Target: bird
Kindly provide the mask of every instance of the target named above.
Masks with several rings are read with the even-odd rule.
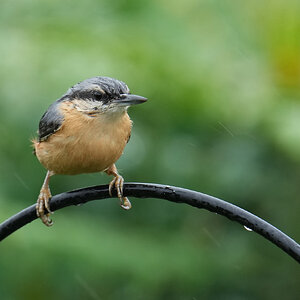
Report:
[[[127,210],[131,208],[131,204],[128,198],[123,196],[123,190],[124,178],[119,174],[115,164],[122,154],[124,149],[130,138],[131,134],[132,122],[127,112],[130,106],[146,102],[147,98],[130,93],[128,86],[123,82],[113,78],[101,76],[96,76],[82,81],[69,88],[63,96],[51,104],[40,119],[36,138],[32,140],[35,155],[41,164],[46,168],[47,172],[36,203],[36,214],[46,226],[51,226],[53,222],[50,217],[51,213],[49,202],[52,196],[49,185],[50,177],[56,174],[65,175],[73,175],[85,173],[103,172],[114,177],[109,185],[109,193],[112,197],[112,189],[116,189],[121,207]]]

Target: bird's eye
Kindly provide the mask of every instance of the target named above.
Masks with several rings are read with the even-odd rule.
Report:
[[[94,92],[94,96],[95,100],[100,101],[102,100],[103,96],[104,95],[100,92]]]

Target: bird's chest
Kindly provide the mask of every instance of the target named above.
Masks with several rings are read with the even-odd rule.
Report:
[[[83,116],[81,120],[77,119],[76,125],[72,125],[72,123],[65,123],[65,127],[62,129],[61,134],[66,144],[67,142],[73,151],[83,152],[81,156],[85,156],[89,155],[93,160],[105,160],[105,158],[114,157],[122,153],[131,131],[131,122],[127,114],[123,116],[112,120],[106,117],[97,117]],[[70,126],[66,125],[70,124]]]
[[[64,114],[64,121],[61,129],[54,134],[46,141],[42,143],[45,155],[41,155],[37,152],[38,156],[47,156],[47,158],[41,160],[47,161],[46,168],[52,170],[56,173],[61,174],[72,174],[96,172],[103,171],[115,162],[121,156],[130,135],[131,127],[131,121],[128,115],[125,111],[119,114],[101,115],[90,116],[76,110],[65,109]]]

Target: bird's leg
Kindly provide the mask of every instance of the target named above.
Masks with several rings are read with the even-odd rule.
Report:
[[[122,208],[127,210],[131,208],[131,204],[128,198],[127,197],[123,197],[123,188],[124,180],[122,176],[118,174],[117,168],[116,168],[115,164],[112,164],[105,172],[109,175],[110,175],[114,176],[113,180],[110,182],[109,187],[109,193],[111,197],[112,195],[112,189],[115,187],[117,191],[117,195],[120,200],[121,203],[120,204]]]
[[[44,182],[40,191],[36,205],[36,211],[37,215],[42,221],[46,226],[51,226],[53,223],[49,216],[52,213],[50,209],[49,202],[50,197],[51,199],[51,194],[49,186],[50,177],[55,173],[51,171],[47,171],[47,173]],[[46,215],[45,211],[47,211]]]

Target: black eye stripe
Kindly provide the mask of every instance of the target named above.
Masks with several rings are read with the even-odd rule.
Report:
[[[115,95],[112,95],[104,94],[98,91],[79,91],[81,92],[77,92],[70,96],[69,95],[69,99],[78,99],[87,100],[100,101],[104,103],[108,102],[110,100],[115,98]]]
[[[95,97],[95,100],[100,101],[104,98],[105,98],[105,94],[102,93],[98,91],[94,91],[96,92],[92,93],[94,99]]]
[[[94,101],[108,101],[108,99],[117,99],[122,94],[128,94],[129,92],[128,86],[123,82],[114,78],[98,76],[91,78],[87,79],[80,82],[71,87],[67,92],[60,100],[61,101],[65,100],[66,98],[71,99],[79,98],[84,99],[88,99]],[[105,92],[101,96],[101,91]],[[97,86],[99,88],[97,91]]]

